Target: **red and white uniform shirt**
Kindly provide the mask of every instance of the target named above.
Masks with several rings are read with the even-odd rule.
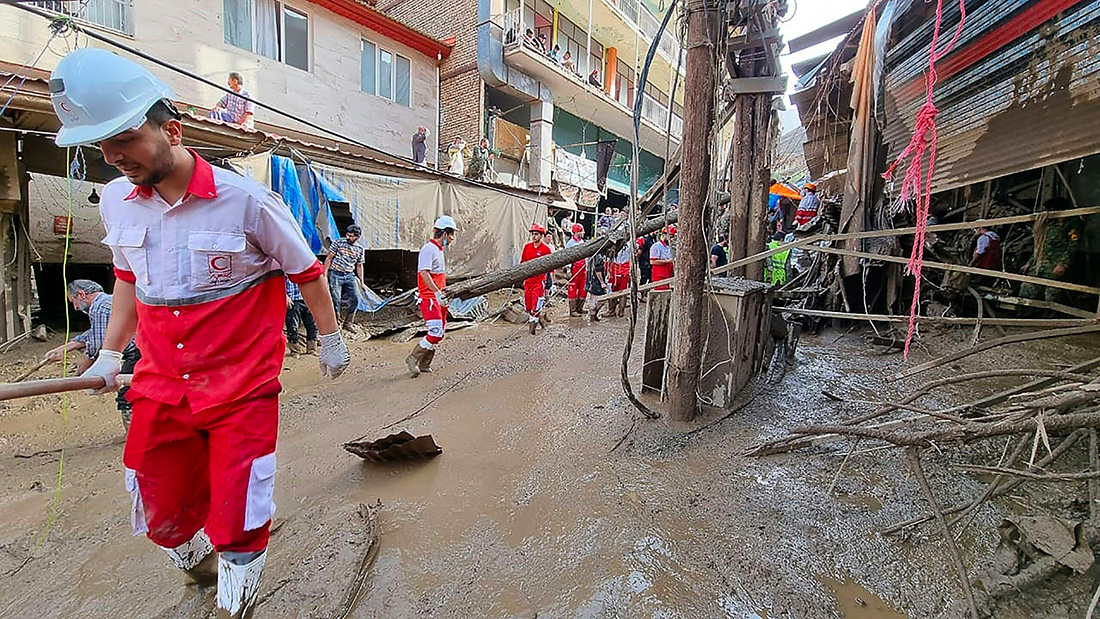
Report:
[[[195,161],[195,171],[183,199],[169,205],[151,188],[137,187],[122,177],[105,186],[99,208],[107,232],[103,242],[111,248],[116,276],[136,286],[138,323],[137,344],[143,354],[132,383],[133,393],[167,404],[179,404],[185,396],[195,412],[242,398],[267,383],[277,380],[282,366],[285,301],[284,271],[294,283],[302,284],[322,276],[323,269],[308,246],[288,207],[279,197],[252,180],[212,166],[192,151]]]
[[[529,314],[536,317],[541,310],[544,300],[544,296],[547,274],[540,274],[524,280],[524,289],[525,307]],[[524,247],[521,254],[521,263],[529,261],[552,253],[552,248],[545,243],[535,244],[528,242]]]
[[[417,268],[418,274],[417,282],[418,286],[418,295],[420,299],[435,298],[435,292],[423,282],[419,275],[420,272],[427,270],[438,289],[442,290],[446,285],[446,263],[443,248],[439,241],[432,239],[421,248],[418,255],[418,264]]]

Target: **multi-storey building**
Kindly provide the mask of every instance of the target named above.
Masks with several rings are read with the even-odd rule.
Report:
[[[486,135],[502,153],[496,168],[503,180],[535,188],[549,188],[552,177],[564,186],[594,187],[598,142],[616,140],[607,188],[621,200],[628,194],[632,136],[632,110],[637,97],[643,97],[640,128],[639,189],[643,192],[659,178],[668,153],[676,152],[682,130],[682,77],[673,94],[681,51],[671,26],[661,39],[643,93],[637,91],[638,74],[661,21],[638,0],[379,0],[378,9],[437,37],[454,37],[454,52],[441,66],[441,142],[445,145],[458,136],[470,141]],[[561,60],[568,51],[572,65]]]
[[[355,0],[190,0],[186,2],[115,0],[87,0],[80,2],[42,0],[24,3],[75,18],[82,24],[220,84],[232,70],[243,75],[246,89],[257,100],[269,102],[290,113],[384,151],[411,158],[410,137],[421,124],[434,131],[439,118],[438,64],[450,51],[449,46]],[[42,18],[0,3],[0,61],[51,70],[76,37],[46,45],[52,34]],[[183,101],[201,108],[212,106],[224,93],[177,73],[156,69]],[[258,108],[255,120],[298,130],[304,126]],[[102,45],[82,36],[79,44]]]

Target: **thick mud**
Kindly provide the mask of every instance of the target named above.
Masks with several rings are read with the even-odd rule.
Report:
[[[562,316],[535,338],[513,325],[482,325],[447,335],[433,374],[410,380],[401,370],[408,345],[376,341],[353,343],[353,370],[334,383],[320,380],[312,357],[286,360],[278,457],[276,524],[257,617],[335,617],[349,595],[370,544],[364,505],[374,505],[378,548],[350,617],[803,618],[956,617],[946,608],[961,597],[946,549],[931,527],[900,538],[882,538],[876,530],[921,513],[924,507],[902,455],[889,449],[852,456],[831,495],[827,493],[850,443],[756,460],[740,455],[746,448],[795,426],[841,419],[869,409],[864,404],[833,402],[823,390],[854,400],[886,401],[926,380],[977,367],[1050,367],[1095,356],[1097,340],[1061,340],[998,349],[897,385],[884,379],[905,365],[899,355],[884,355],[864,344],[860,333],[804,338],[794,366],[778,385],[755,385],[748,405],[725,420],[715,412],[689,427],[644,419],[626,402],[617,379],[626,321],[591,324]],[[122,481],[122,429],[111,401],[75,393],[65,403],[60,396],[0,405],[0,617],[204,617],[213,603],[212,592],[188,589],[151,542],[129,535],[129,500]],[[379,437],[400,428],[433,435],[445,452],[429,461],[371,465],[345,452],[340,444],[364,435]],[[997,608],[999,618],[1084,616],[1095,576],[1066,579]],[[953,503],[979,495],[982,483],[947,466],[960,452],[946,449],[925,464],[941,502]],[[974,573],[989,565],[1003,504],[984,507],[961,541],[967,564]],[[925,350],[914,350],[913,364],[964,344],[968,332],[925,334]],[[12,377],[53,343],[28,345],[0,359],[0,377]],[[972,385],[931,395],[922,405],[949,405],[975,396]],[[392,429],[381,429],[427,405],[423,411]]]

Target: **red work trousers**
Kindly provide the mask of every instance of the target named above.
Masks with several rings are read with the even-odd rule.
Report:
[[[530,316],[539,317],[544,302],[545,288],[545,276],[540,275],[524,281],[524,298],[525,308]]]
[[[139,396],[133,400],[133,416],[124,451],[127,488],[131,495],[132,507],[131,518],[135,536],[144,532],[158,546],[173,548],[188,541],[203,527],[217,551],[251,552],[264,550],[268,544],[270,521],[275,508],[273,498],[280,384],[273,380],[252,393],[232,402],[199,411],[192,410],[185,396],[179,404],[171,405]]]
[[[442,307],[436,298],[433,296],[422,298],[419,303],[419,308],[428,329],[425,340],[434,346],[442,341],[445,337],[446,309]]]
[[[586,260],[581,260],[573,263],[571,270],[571,276],[567,286],[568,299],[577,299],[582,300],[586,299],[587,294],[586,289]]]
[[[629,263],[612,263],[611,270],[611,286],[613,293],[624,290],[629,286],[630,276],[630,267]]]

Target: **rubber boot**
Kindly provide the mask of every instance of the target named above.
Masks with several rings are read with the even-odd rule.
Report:
[[[617,302],[617,316],[621,318],[624,316],[625,311],[627,304],[627,300],[624,298],[620,298],[616,300]]]
[[[530,335],[535,335],[537,327],[539,326],[539,319],[535,317],[531,317],[528,322],[528,327]]]
[[[545,311],[540,314],[538,321],[538,326],[542,327],[543,330],[545,330],[547,325],[551,323],[551,321],[547,313]]]
[[[420,359],[418,367],[420,373],[432,373],[431,364],[437,350],[433,349],[425,349],[425,352]]]
[[[602,308],[602,303],[597,302],[590,314],[590,318],[592,322],[600,322],[599,313]]]
[[[238,565],[220,555],[218,559],[217,619],[248,619],[252,617],[258,593],[260,580],[266,559],[266,549],[247,564]]]
[[[578,307],[578,299],[568,299],[569,309],[569,317],[579,317],[580,313]]]
[[[289,354],[296,358],[303,354],[304,350],[300,342],[296,341],[287,345],[289,346],[287,348]]]
[[[579,315],[583,316],[588,314],[589,312],[583,308],[585,304],[586,300],[582,298],[577,300],[577,310]]]
[[[163,548],[174,566],[185,572],[191,583],[201,586],[209,586],[215,584],[218,578],[217,563],[217,557],[212,544],[204,531],[200,529],[188,542],[174,548]]]
[[[423,359],[428,350],[417,343],[406,359],[406,363],[412,377],[418,376],[421,371],[420,368]]]
[[[305,344],[305,355],[316,355],[316,340],[307,340]]]
[[[348,310],[341,313],[341,325],[343,329],[350,331],[354,330],[353,326],[354,322],[355,308]]]

